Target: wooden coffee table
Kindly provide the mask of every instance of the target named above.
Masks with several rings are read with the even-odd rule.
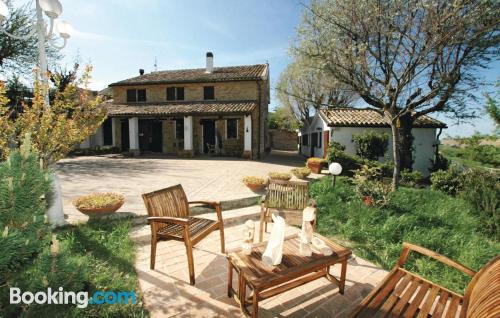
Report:
[[[282,261],[280,265],[271,267],[265,264],[260,260],[268,242],[259,243],[254,245],[251,255],[246,255],[239,250],[228,253],[228,297],[233,297],[239,304],[242,311],[246,316],[258,317],[258,302],[322,277],[326,277],[330,281],[338,285],[340,294],[344,294],[347,262],[351,255],[351,251],[315,233],[314,235],[323,240],[333,251],[332,256],[325,256],[321,254],[314,254],[310,257],[301,256],[299,252],[299,239],[298,234],[285,237]],[[338,263],[342,265],[340,279],[336,278],[329,273],[330,266]],[[238,273],[238,290],[233,289],[232,283],[233,271]],[[249,297],[245,296],[247,286],[253,291],[253,295]],[[251,314],[246,306],[252,306]]]

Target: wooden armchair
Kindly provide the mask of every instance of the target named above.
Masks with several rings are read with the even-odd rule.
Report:
[[[192,247],[212,232],[219,229],[221,238],[221,253],[225,252],[224,230],[220,203],[209,201],[194,201],[188,202],[184,191],[181,185],[177,185],[142,195],[149,216],[147,219],[151,226],[151,257],[150,268],[154,270],[157,243],[160,239],[184,241],[186,248],[189,270],[190,284],[194,286],[195,282],[193,255]],[[214,208],[217,215],[217,221],[190,216],[189,204],[203,204],[208,205]]]
[[[270,180],[267,189],[265,197],[261,205],[259,241],[262,242],[263,238],[264,228],[267,232],[267,223],[272,221],[272,213],[277,213],[285,218],[287,224],[302,225],[302,215],[303,209],[307,207],[309,203],[309,182],[273,180]],[[313,229],[317,225],[315,220],[313,223]]]
[[[403,250],[397,264],[384,279],[360,304],[351,315],[351,317],[447,317],[474,318],[489,318],[500,317],[500,256],[496,257],[487,264],[477,273],[463,265],[448,258],[425,248],[408,243],[403,243]],[[458,294],[423,278],[402,268],[412,250],[439,261],[464,273],[472,278],[466,289],[464,296]]]

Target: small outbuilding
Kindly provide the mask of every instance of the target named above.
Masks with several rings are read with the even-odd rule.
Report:
[[[331,109],[322,109],[316,112],[315,116],[311,117],[299,131],[299,152],[306,157],[315,157],[326,158],[329,144],[333,141],[340,143],[346,147],[345,151],[349,154],[356,155],[356,146],[353,140],[353,135],[362,133],[369,130],[381,133],[387,133],[389,136],[389,146],[387,152],[386,158],[391,158],[392,148],[391,128],[380,113],[373,109],[367,108],[333,108]],[[439,137],[442,129],[448,127],[444,123],[432,118],[428,116],[421,116],[415,122],[412,131],[414,138],[414,149],[413,153],[414,161],[413,168],[421,172],[424,176],[428,176],[431,163],[434,159],[436,148],[439,143]],[[382,161],[386,159],[381,158]]]

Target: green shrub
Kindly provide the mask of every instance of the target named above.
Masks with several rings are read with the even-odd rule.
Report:
[[[44,246],[50,244],[50,228],[45,222],[45,214],[47,207],[45,200],[50,193],[50,181],[47,173],[42,167],[36,155],[30,152],[30,144],[28,138],[19,151],[12,152],[7,161],[0,163],[0,285],[17,271],[22,270],[26,265],[30,264]]]
[[[356,254],[387,269],[392,268],[396,263],[402,248],[402,242],[406,241],[426,247],[462,263],[476,271],[500,251],[500,243],[481,233],[481,222],[466,202],[460,197],[452,197],[440,192],[427,189],[401,188],[391,195],[389,203],[382,208],[365,206],[354,194],[354,188],[346,177],[339,177],[334,190],[329,179],[320,180],[311,185],[311,196],[318,202],[318,231],[322,234],[340,241],[345,245],[353,249]],[[406,267],[431,280],[446,287],[461,293],[471,278],[425,257],[410,257]]]
[[[431,167],[429,168],[429,172],[435,172],[441,170],[448,170],[450,166],[450,162],[446,157],[439,153],[435,156],[434,160],[431,160]]]
[[[470,169],[464,173],[463,187],[462,188],[461,194],[465,201],[471,205],[473,210],[478,216],[483,226],[484,231],[498,240],[500,240],[500,178],[499,174],[488,172],[478,169]]]
[[[386,205],[388,203],[391,191],[391,187],[389,183],[384,182],[382,179],[382,175],[381,171],[379,167],[369,167],[365,165],[363,167],[355,172],[353,180],[354,188],[357,195],[362,199],[365,197],[371,197],[375,205],[380,206]]]
[[[423,176],[421,172],[417,170],[411,171],[404,169],[401,173],[401,178],[400,183],[405,186],[412,187],[414,187],[423,182],[423,178],[424,180]]]
[[[338,162],[342,167],[342,175],[352,176],[355,170],[359,169],[363,164],[363,160],[356,156],[350,155],[344,152],[345,148],[346,147],[337,142],[332,142],[328,149],[328,154],[327,158],[329,163]]]
[[[453,196],[457,194],[462,190],[464,178],[462,171],[456,165],[452,165],[449,170],[443,171],[444,170],[437,171],[431,174],[431,186],[433,190],[437,190]]]
[[[370,130],[364,132],[360,134],[353,134],[352,138],[356,146],[356,154],[362,158],[370,160],[378,160],[379,157],[383,157],[387,150],[389,137],[387,133],[378,133]]]

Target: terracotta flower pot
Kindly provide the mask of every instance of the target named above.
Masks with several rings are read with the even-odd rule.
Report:
[[[117,211],[124,203],[124,201],[119,201],[121,202],[117,202],[115,205],[99,208],[90,208],[76,207],[80,212],[89,216],[90,217],[95,217],[106,216],[111,214]]]
[[[372,206],[374,205],[374,201],[372,197],[370,196],[364,196],[363,201],[363,203],[367,206]]]
[[[245,184],[251,191],[255,192],[259,192],[265,189],[266,185],[267,184]]]
[[[308,162],[307,165],[310,170],[314,173],[317,174],[321,173],[322,163]]]

